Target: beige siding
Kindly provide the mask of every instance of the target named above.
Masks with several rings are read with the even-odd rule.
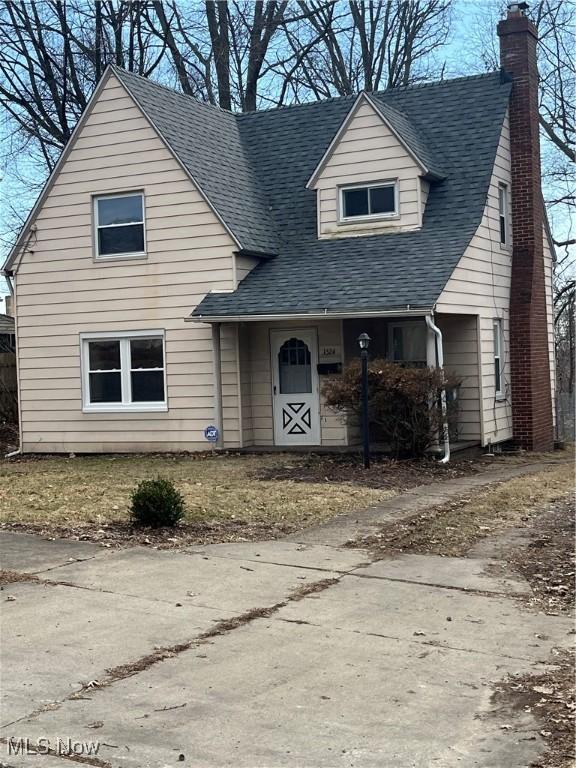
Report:
[[[447,284],[437,304],[437,312],[478,315],[478,334],[480,349],[480,397],[482,404],[482,443],[503,441],[512,438],[512,423],[510,393],[509,336],[509,307],[511,268],[511,226],[508,227],[509,241],[506,246],[500,245],[498,197],[498,183],[507,183],[509,202],[511,181],[510,160],[509,125],[506,118],[498,148],[487,200],[481,223],[470,244]],[[505,399],[497,399],[495,393],[493,327],[493,318],[501,318],[503,327],[503,370],[505,390]]]
[[[247,447],[255,445],[252,399],[251,347],[251,334],[246,324],[241,324],[238,328],[239,361],[240,377],[241,411],[242,439],[242,446]]]
[[[458,393],[458,439],[465,441],[481,441],[481,427],[477,316],[456,316],[438,315],[436,321],[443,334],[444,363],[446,371],[456,374],[461,381]]]
[[[308,328],[313,327],[310,322],[300,321],[276,323],[250,323],[245,326],[241,334],[241,347],[240,358],[249,364],[249,385],[245,377],[242,382],[242,408],[245,440],[257,446],[270,446],[274,444],[270,334],[271,329],[288,329],[302,327]],[[347,440],[346,426],[341,416],[326,407],[320,396],[320,416],[321,442],[322,446],[345,445]],[[326,320],[316,326],[319,346],[328,345],[342,346],[341,320]],[[319,378],[321,391],[324,377]]]
[[[236,273],[235,278],[236,286],[249,274],[260,261],[260,259],[254,257],[250,257],[239,255],[235,255],[235,265]]]
[[[323,168],[314,186],[317,191],[319,237],[332,237],[369,234],[384,231],[410,230],[420,227],[422,217],[420,179],[421,169],[371,106],[365,102],[361,102]],[[400,217],[376,222],[339,223],[338,187],[343,185],[388,180],[398,179]]]
[[[420,180],[420,191],[422,216],[424,216],[425,210],[430,188],[430,182],[422,178]]]
[[[198,302],[210,290],[232,290],[235,286],[233,252],[236,246],[212,210],[118,81],[112,76],[99,97],[37,217],[37,236],[31,252],[24,253],[16,277],[18,316],[23,451],[83,451],[193,450],[206,448],[202,430],[214,419],[211,327],[183,322]],[[166,335],[168,413],[83,413],[79,335],[85,332],[112,332],[163,329]],[[145,193],[147,257],[130,260],[93,261],[91,195],[139,189]],[[222,349],[224,432],[227,447],[240,445],[239,389],[236,329],[222,327]]]
[[[555,406],[556,386],[556,364],[555,349],[554,326],[553,285],[553,280],[554,262],[550,243],[546,226],[543,230],[544,259],[545,277],[546,303],[546,310],[548,326],[548,337],[550,368],[551,384],[551,391],[553,407],[553,419],[555,425],[556,423],[556,410]]]

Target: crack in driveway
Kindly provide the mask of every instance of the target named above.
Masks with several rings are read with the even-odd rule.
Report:
[[[114,683],[137,674],[167,659],[172,658],[190,649],[212,641],[216,637],[221,636],[261,618],[268,618],[290,603],[302,600],[311,595],[322,591],[338,583],[339,578],[330,578],[304,585],[295,589],[283,600],[269,606],[251,609],[241,614],[218,621],[213,627],[186,641],[170,646],[158,648],[134,661],[111,668],[103,680],[93,680],[83,685],[77,690],[57,702],[51,702],[16,720],[2,725],[3,729],[18,723],[37,717],[42,714],[59,708],[64,702],[82,698],[84,693],[109,687]]]

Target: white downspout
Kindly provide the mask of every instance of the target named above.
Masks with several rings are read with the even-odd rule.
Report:
[[[441,403],[443,427],[444,449],[444,457],[440,459],[440,463],[445,464],[450,461],[450,453],[449,430],[447,416],[447,401],[445,387],[441,391]],[[426,315],[426,323],[428,327],[436,336],[436,347],[437,367],[443,372],[444,368],[443,347],[443,340],[442,333],[439,327],[435,325],[431,315]]]

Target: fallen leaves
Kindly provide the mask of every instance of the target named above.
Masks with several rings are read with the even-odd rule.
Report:
[[[510,704],[513,710],[521,709],[536,716],[541,723],[539,733],[546,741],[547,747],[545,754],[531,764],[532,768],[572,768],[574,756],[574,732],[576,709],[573,686],[575,657],[573,651],[554,649],[551,665],[539,675],[522,675],[510,677],[496,687],[493,700],[500,707]],[[499,727],[503,730],[512,730],[513,726],[507,724]]]

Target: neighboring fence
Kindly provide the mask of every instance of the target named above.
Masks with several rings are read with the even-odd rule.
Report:
[[[576,440],[575,393],[558,392],[556,396],[557,435],[559,440],[570,441]]]
[[[7,352],[0,352],[0,423],[9,424],[17,424],[18,420],[17,391],[16,356],[14,352],[5,351]]]

